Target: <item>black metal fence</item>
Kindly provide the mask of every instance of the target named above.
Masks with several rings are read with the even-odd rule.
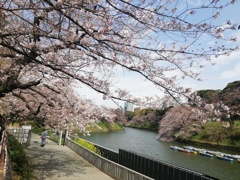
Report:
[[[119,155],[118,153],[111,150],[98,145],[94,144],[96,148],[97,147],[100,151],[101,152],[101,156],[103,156],[104,158],[108,158],[107,159],[117,163],[119,163]]]
[[[122,165],[131,169],[147,176],[157,180],[216,180],[216,178],[211,177],[207,175],[186,169],[172,164],[157,160],[152,159],[148,157],[143,156],[134,152],[124,150],[120,149],[119,152],[119,163]]]
[[[187,169],[162,161],[153,159],[154,158],[146,157],[135,152],[119,149],[119,153],[115,152],[111,150],[98,145],[94,144],[100,151],[102,156],[108,159],[133,170],[152,178],[158,180],[216,180],[216,178],[200,173]]]

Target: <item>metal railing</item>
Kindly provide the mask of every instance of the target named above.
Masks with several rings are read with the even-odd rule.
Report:
[[[119,153],[112,150],[93,143],[85,140],[83,140],[90,143],[97,147],[101,154],[101,156],[122,166],[126,168],[128,168],[134,171],[146,176],[146,177],[151,178],[158,180],[176,180],[174,179],[181,180],[190,180],[188,179],[195,180],[197,179],[202,180],[214,180],[218,179],[195,171],[178,166],[174,165],[170,163],[154,159],[150,157],[145,156],[135,152],[119,149]],[[74,138],[78,138],[80,137],[76,137]]]
[[[2,134],[0,145],[0,155],[2,152],[2,148],[4,140],[5,131],[3,131]]]
[[[116,180],[153,180],[153,179],[137,172],[130,169],[119,164],[109,160],[92,152],[84,147],[78,144],[69,138],[66,138],[66,143],[65,141],[66,146],[85,159],[100,170],[111,177]]]

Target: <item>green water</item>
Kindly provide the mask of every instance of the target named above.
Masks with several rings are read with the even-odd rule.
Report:
[[[160,160],[189,169],[218,178],[222,180],[240,180],[240,163],[236,161],[231,162],[220,160],[215,157],[211,158],[199,155],[189,154],[177,151],[170,149],[170,145],[182,146],[187,144],[183,144],[175,142],[163,142],[156,140],[157,133],[150,131],[131,128],[125,128],[125,130],[116,132],[98,133],[93,133],[88,137],[81,137],[92,142],[116,151],[119,149],[131,150],[156,159]],[[217,149],[206,147],[201,146],[201,148],[205,148],[210,150],[219,151],[226,153],[235,154],[240,154],[239,152],[225,151]],[[199,147],[198,145],[194,147]]]

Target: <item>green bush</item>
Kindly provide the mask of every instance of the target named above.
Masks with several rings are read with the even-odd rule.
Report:
[[[95,145],[82,139],[79,139],[75,138],[74,141],[82,146],[95,153],[101,156],[101,152],[100,151],[98,148],[94,146]]]
[[[144,108],[146,109],[142,109],[138,114],[142,115],[146,115],[145,116],[150,113],[154,111],[155,110],[148,108]]]
[[[233,127],[225,127],[223,126],[223,122],[209,122],[204,125],[202,130],[196,135],[192,137],[192,141],[201,142],[205,142],[212,143],[217,144],[215,143],[225,146],[231,146],[240,147],[240,121],[235,121],[235,123]]]
[[[135,115],[135,113],[133,112],[127,112],[129,111],[125,112],[125,116],[128,121],[132,120],[132,119]]]
[[[207,139],[207,140],[211,142],[215,142],[219,143],[220,142],[224,139],[229,137],[230,135],[229,128],[225,128],[221,123],[215,122],[210,122],[212,123],[208,123],[204,126],[204,130],[203,128],[202,132],[204,135],[203,137]]]
[[[10,155],[12,163],[12,169],[17,176],[20,176],[20,179],[23,180],[32,180],[34,179],[33,176],[27,157],[23,149],[23,148],[20,143],[16,140],[14,136],[10,135],[8,135],[7,138],[9,146],[10,151]]]
[[[42,127],[37,126],[37,124],[33,121],[28,121],[28,122],[31,126],[31,130],[33,133],[41,136],[41,135],[45,128],[44,126],[40,126]]]
[[[238,140],[239,142],[240,138],[240,129],[234,128],[233,129],[230,137],[234,140]]]

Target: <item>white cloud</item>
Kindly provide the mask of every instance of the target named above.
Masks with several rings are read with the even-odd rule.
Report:
[[[224,79],[239,78],[240,80],[240,62],[238,63],[237,63],[233,69],[228,69],[230,70],[225,71],[221,74],[221,78]]]

